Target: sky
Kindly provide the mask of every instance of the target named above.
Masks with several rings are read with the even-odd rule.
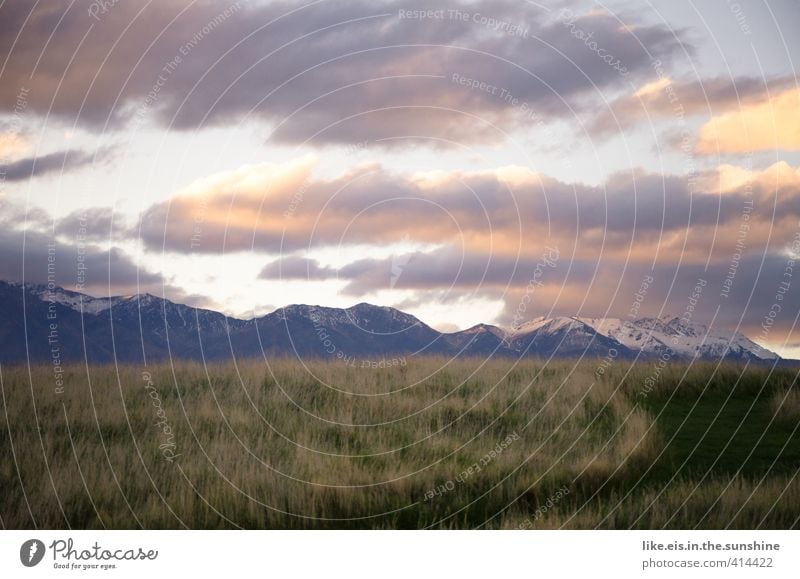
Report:
[[[800,192],[800,89],[794,68],[800,62],[800,6],[795,1],[613,2],[494,0],[470,1],[239,1],[5,0],[0,8],[0,279],[41,283],[48,281],[48,263],[54,263],[58,285],[97,296],[147,293],[249,319],[293,302],[342,307],[364,302],[401,308],[440,330],[464,329],[481,322],[505,325],[539,316],[682,316],[713,327],[736,329],[787,357],[800,357],[800,335],[794,331],[800,306]]]

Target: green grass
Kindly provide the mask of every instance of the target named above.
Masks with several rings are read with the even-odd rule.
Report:
[[[702,476],[709,472],[728,475],[740,474],[752,477],[766,474],[793,474],[800,466],[800,432],[789,422],[775,419],[768,399],[761,397],[733,397],[729,399],[716,393],[695,400],[687,399],[663,400],[645,406],[658,420],[658,426],[666,440],[670,440],[662,471],[673,472],[679,468],[694,476]]]
[[[795,528],[800,518],[798,399],[794,372],[732,366],[668,366],[652,382],[653,365],[616,363],[598,377],[595,361],[557,363],[462,360],[423,358],[394,369],[361,369],[319,360],[305,366],[288,360],[208,366],[186,363],[148,367],[153,385],[149,389],[139,367],[67,367],[63,395],[55,392],[51,368],[3,368],[0,422],[0,522],[7,528],[557,528]],[[175,443],[172,462],[158,446]],[[157,428],[157,400],[162,411],[162,428]]]

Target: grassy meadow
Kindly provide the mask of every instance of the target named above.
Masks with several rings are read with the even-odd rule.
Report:
[[[66,366],[61,377],[50,367],[3,367],[0,421],[0,522],[4,528],[264,528],[287,529],[374,528],[580,528],[800,528],[800,395],[794,370],[705,364],[656,366],[651,362],[559,362],[409,358],[391,368],[363,368],[330,361],[254,360],[228,364],[166,363],[145,368]]]

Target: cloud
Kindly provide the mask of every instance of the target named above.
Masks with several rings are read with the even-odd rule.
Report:
[[[285,280],[319,280],[330,279],[336,277],[336,269],[322,266],[316,260],[295,256],[288,256],[274,261],[266,265],[261,271],[259,275],[260,279]]]
[[[397,143],[396,137],[417,136],[462,142],[497,142],[521,124],[521,102],[545,118],[572,117],[576,108],[596,106],[604,89],[616,90],[622,80],[619,71],[607,65],[589,45],[619,58],[632,80],[650,75],[652,57],[668,62],[689,47],[681,30],[633,21],[623,27],[613,14],[597,10],[565,19],[513,0],[448,1],[436,6],[442,17],[421,20],[400,15],[431,6],[422,0],[403,2],[277,2],[228,4],[166,0],[154,5],[118,2],[92,17],[89,12],[96,2],[59,0],[33,5],[23,0],[10,0],[0,6],[0,52],[10,55],[0,90],[0,106],[10,112],[20,87],[27,88],[27,111],[96,127],[119,126],[151,122],[185,130],[257,119],[271,128],[270,139],[276,142],[313,144],[370,142]],[[453,8],[469,15],[466,21],[448,16]],[[592,39],[590,44],[572,34],[576,27]],[[454,82],[454,75],[471,83]]]
[[[164,282],[161,276],[137,266],[130,256],[118,248],[103,249],[92,245],[80,247],[75,245],[58,243],[52,237],[37,231],[25,231],[4,229],[0,235],[0,242],[5,250],[0,255],[0,279],[41,283],[52,281],[62,287],[97,295],[129,294],[148,291],[161,293]]]
[[[321,199],[336,208],[337,179],[306,186],[322,197],[306,195],[291,219],[309,225],[304,242],[295,244],[261,270],[263,280],[338,280],[341,295],[377,301],[401,297],[404,303],[443,303],[466,296],[501,298],[507,307],[499,322],[508,322],[516,316],[518,305],[525,299],[530,317],[544,314],[624,317],[634,307],[644,276],[651,276],[646,299],[636,310],[637,315],[682,315],[690,305],[698,321],[707,322],[715,316],[718,327],[741,327],[755,338],[788,270],[800,255],[800,171],[782,162],[757,171],[727,164],[701,174],[693,193],[683,178],[643,173],[617,174],[599,188],[562,183],[519,167],[491,171],[406,175],[394,188],[415,195],[403,213],[388,207],[363,221],[336,222],[330,232]],[[435,241],[440,245],[424,250],[403,252],[379,258],[360,258],[333,268],[312,257],[315,251],[349,240],[388,239],[390,229],[397,240],[402,232],[413,241]],[[413,206],[419,198],[446,207],[457,226],[443,227],[444,218],[423,204],[419,209]],[[794,316],[786,313],[761,340],[773,340],[789,331]],[[780,298],[783,312],[796,312],[800,305],[800,294]],[[699,279],[704,281],[703,299],[697,305],[688,301]],[[470,205],[474,196],[490,218],[484,224]],[[355,198],[341,201],[354,214],[360,213]],[[379,195],[369,202],[381,207],[388,202]],[[262,251],[279,251],[279,247],[263,246]]]
[[[55,232],[60,238],[71,241],[107,243],[111,241],[129,239],[135,236],[135,232],[118,216],[114,214],[112,207],[90,207],[83,209],[77,210],[55,220],[53,227]]]
[[[62,287],[95,295],[133,294],[138,292],[167,293],[176,298],[184,297],[184,292],[168,284],[162,276],[137,265],[133,258],[118,247],[104,248],[89,242],[81,243],[59,241],[52,233],[53,220],[40,211],[27,211],[10,202],[0,199],[1,216],[0,223],[0,279],[10,281],[23,281],[35,283],[45,283],[52,282]]]
[[[335,279],[348,282],[340,294],[357,299],[399,298],[394,307],[415,309],[479,299],[502,300],[506,307],[495,323],[508,326],[522,313],[523,320],[543,315],[598,317],[684,316],[707,325],[713,318],[716,328],[736,328],[763,342],[780,340],[790,329],[800,305],[800,292],[781,292],[781,283],[786,281],[787,267],[796,268],[800,249],[800,226],[796,223],[793,231],[782,233],[773,248],[750,247],[734,261],[732,255],[718,255],[707,264],[666,260],[656,262],[626,261],[611,257],[599,257],[594,260],[583,260],[550,251],[538,259],[511,260],[478,253],[460,255],[451,247],[414,255],[392,285],[392,259],[361,259],[338,268],[320,267],[315,260],[292,257],[282,259],[288,271],[295,265],[305,267],[310,274],[307,278],[303,271],[292,271],[292,279]],[[778,315],[770,314],[773,303],[779,303]],[[277,271],[277,261],[269,265]],[[391,289],[399,293],[386,294]]]
[[[184,253],[217,253],[255,250],[276,253],[310,247],[398,242],[410,232],[414,241],[437,243],[462,235],[465,243],[481,243],[486,232],[493,230],[498,242],[516,227],[518,238],[520,218],[511,184],[493,172],[460,174],[434,175],[398,175],[375,164],[365,164],[326,180],[312,175],[313,159],[305,158],[278,165],[269,163],[246,166],[195,182],[165,202],[151,206],[141,217],[139,225],[143,241],[149,248]],[[541,184],[536,174],[523,170],[528,181],[526,194],[542,196]],[[537,204],[535,199],[527,199],[525,204]]]
[[[758,102],[746,104],[736,109],[714,117],[701,127],[695,151],[701,154],[736,153],[746,153],[756,151],[773,151],[778,150],[795,151],[800,150],[800,89],[790,89]]]
[[[9,182],[20,181],[34,178],[57,172],[62,174],[73,171],[104,161],[110,155],[111,149],[103,149],[93,153],[77,150],[64,150],[37,157],[22,158],[6,165],[0,165],[0,174]]]
[[[384,290],[435,290],[440,292],[439,301],[452,291],[470,289],[475,291],[491,289],[498,296],[503,287],[527,285],[536,270],[544,268],[550,274],[548,282],[564,281],[564,271],[554,271],[559,252],[553,248],[545,253],[550,256],[546,264],[527,257],[516,259],[505,256],[495,256],[482,252],[461,252],[456,248],[448,246],[429,251],[395,255],[381,259],[369,258],[356,260],[338,268],[323,266],[316,260],[294,255],[284,257],[270,263],[262,270],[260,277],[264,279],[317,280],[337,279],[349,282],[340,292],[348,296],[361,296]]]
[[[406,238],[415,243],[453,247],[465,252],[480,251],[494,257],[536,257],[544,245],[557,245],[582,260],[610,254],[627,259],[646,261],[658,257],[706,262],[710,253],[727,251],[735,245],[743,212],[749,203],[750,241],[765,244],[770,234],[790,226],[800,213],[798,172],[784,163],[753,173],[727,166],[701,173],[691,182],[682,177],[636,171],[613,174],[599,187],[562,182],[518,165],[488,170],[403,174],[389,171],[377,164],[366,164],[325,179],[314,176],[314,159],[302,158],[288,163],[248,165],[194,182],[167,201],[153,205],[142,214],[137,228],[148,250],[188,254],[248,252],[285,256],[305,249],[394,244]],[[287,264],[285,275],[321,275],[305,261]],[[267,269],[267,275],[278,275],[277,265]],[[776,206],[782,210],[772,218]]]
[[[641,315],[679,315],[699,277],[708,283],[696,316],[705,322],[716,314],[718,325],[742,325],[755,336],[765,313],[762,305],[774,302],[800,227],[800,171],[783,162],[754,172],[727,164],[701,174],[694,193],[684,178],[638,172],[614,174],[600,188],[562,182],[518,166],[490,170],[399,174],[370,163],[325,179],[314,176],[314,159],[306,157],[289,162],[249,165],[199,180],[179,191],[169,202],[156,204],[143,213],[137,228],[125,230],[128,236],[141,232],[148,251],[193,252],[254,251],[253,260],[270,261],[252,274],[269,281],[337,280],[336,288],[345,296],[384,302],[388,299],[446,304],[490,297],[507,305],[503,320],[516,315],[518,304],[527,299],[529,316],[545,314],[600,316],[625,316],[645,275],[653,277]],[[86,284],[107,294],[110,283],[118,294],[165,284],[162,276],[138,268],[134,259],[118,249],[102,249],[91,240],[103,241],[115,218],[109,209],[97,208],[84,212],[97,226],[83,249],[91,275]],[[42,280],[46,273],[52,236],[42,215],[26,217],[11,207],[2,214],[16,217],[6,228],[0,277],[19,278]],[[75,285],[78,246],[68,234],[81,224],[77,213],[55,221],[56,236],[65,241],[56,248],[59,282]],[[314,252],[342,246],[379,245],[392,243],[399,248],[393,255],[358,257],[335,267],[321,262]],[[800,306],[799,297],[786,295],[782,300],[784,313]],[[768,339],[788,330],[791,316],[783,316]],[[22,251],[22,227],[27,227],[24,257]],[[732,289],[723,292],[728,277]]]
[[[768,79],[747,76],[731,77],[716,77],[697,79],[673,79],[663,74],[654,74],[635,91],[615,98],[609,106],[590,113],[589,132],[596,136],[609,136],[640,124],[665,119],[686,118],[721,114],[741,106],[749,106],[763,100],[770,91],[781,91],[795,84],[793,75]]]
[[[0,122],[0,159],[4,162],[17,158],[21,155],[28,151],[30,146],[26,135],[18,131],[9,130],[5,130],[4,124]]]
[[[706,266],[702,264],[657,263],[653,268],[640,263],[629,264],[608,260],[590,276],[590,282],[566,280],[548,283],[532,292],[523,287],[513,285],[505,293],[506,310],[497,322],[508,325],[513,319],[527,291],[529,298],[527,312],[530,318],[540,315],[553,315],[593,317],[624,317],[688,316],[692,321],[707,324],[714,320],[714,328],[737,328],[761,343],[774,342],[791,331],[796,313],[800,307],[800,292],[786,292],[780,301],[776,297],[791,257],[777,251],[764,254],[754,251],[739,261],[728,292],[723,295],[725,284],[731,273],[731,259],[713,261]],[[583,269],[587,264],[564,264],[564,268]],[[770,315],[774,303],[779,307]],[[645,280],[648,286],[642,290]]]
[[[305,202],[313,161],[310,157],[283,164],[263,163],[256,165],[245,165],[236,170],[223,172],[194,182],[174,195],[169,201],[153,205],[142,214],[137,229],[148,248],[184,253],[215,253],[229,251],[242,251],[258,247],[280,248],[286,229],[293,246],[303,238],[292,236],[293,223],[291,219],[293,211],[305,215],[308,211]],[[306,235],[306,230],[299,230],[299,234]]]

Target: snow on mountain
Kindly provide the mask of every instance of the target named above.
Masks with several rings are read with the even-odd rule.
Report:
[[[537,317],[507,332],[506,339],[512,346],[526,343],[525,336],[535,336],[535,341],[541,343],[549,337],[560,336],[561,342],[585,343],[592,334],[608,339],[635,353],[640,352],[647,356],[719,359],[725,357],[741,359],[751,358],[765,360],[779,359],[778,355],[760,346],[739,332],[711,328],[699,323],[688,322],[677,317],[643,318],[632,320],[622,320],[618,318],[593,318],[561,316],[551,318]]]
[[[411,315],[390,307],[376,306],[365,303],[361,303],[345,309],[307,305],[291,305],[277,310],[272,314],[282,320],[303,319],[310,319],[316,326],[325,327],[352,326],[366,330],[379,331],[390,331],[417,326],[424,325],[420,320]]]
[[[30,293],[38,297],[43,301],[57,303],[70,308],[76,311],[81,311],[86,314],[97,314],[110,308],[126,298],[122,297],[102,298],[96,298],[83,294],[69,291],[59,287],[52,290],[43,285],[32,285]]]
[[[709,328],[704,324],[688,322],[677,317],[666,317],[660,318],[642,318],[633,320],[580,318],[580,320],[590,326],[599,334],[615,340],[630,349],[657,356],[667,355],[691,358],[720,358],[728,356],[738,358],[755,358],[765,360],[773,360],[778,358],[777,354],[761,347],[741,333],[713,328]]]
[[[475,335],[487,333],[504,340],[508,335],[510,333],[500,327],[482,323],[481,323],[456,333],[466,335]]]
[[[29,289],[29,294],[38,297],[44,302],[60,304],[77,312],[81,312],[85,314],[97,315],[112,308],[125,307],[129,309],[143,309],[153,306],[162,306],[179,310],[186,309],[194,311],[193,307],[174,303],[148,293],[98,298],[57,287],[51,290],[47,286],[38,284],[30,284],[25,286]]]
[[[42,331],[46,331],[50,303],[65,309],[58,315],[59,331],[79,346],[86,337],[92,344],[91,354],[100,359],[116,356],[135,358],[143,342],[149,356],[169,355],[188,358],[228,356],[233,349],[245,356],[259,355],[264,351],[283,354],[300,350],[306,355],[327,356],[331,349],[351,355],[410,353],[480,356],[603,357],[613,348],[623,357],[643,356],[688,359],[779,360],[778,356],[738,332],[712,328],[675,317],[628,319],[559,316],[534,318],[509,330],[483,323],[462,331],[443,334],[426,325],[414,316],[393,308],[361,303],[346,309],[307,305],[290,305],[264,316],[247,321],[230,318],[220,313],[179,304],[150,294],[97,298],[58,288],[51,290],[42,285],[0,283],[5,303],[0,329],[10,335],[19,332],[19,323],[28,323],[31,337],[36,335],[35,324],[44,324]],[[23,304],[19,287],[29,296],[26,308],[34,308],[26,319],[22,315]],[[24,351],[8,351],[5,357],[13,361],[23,356]],[[113,338],[117,351],[107,352]]]
[[[524,355],[526,354],[548,356],[587,357],[604,356],[611,348],[620,349],[625,356],[631,353],[618,342],[600,334],[596,330],[579,318],[564,316],[549,318],[539,317],[513,328],[506,333],[505,342],[510,349]]]
[[[580,328],[583,322],[577,318],[561,316],[552,318],[538,317],[517,326],[506,333],[510,337],[515,337],[525,335],[535,331],[543,330],[550,333],[567,330],[575,330]]]

